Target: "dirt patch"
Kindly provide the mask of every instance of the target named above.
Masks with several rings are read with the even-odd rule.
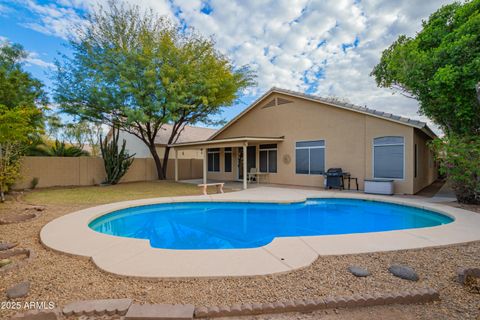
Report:
[[[43,206],[36,206],[27,204],[21,201],[18,196],[10,200],[10,205],[4,206],[0,206],[0,225],[11,224],[18,223],[33,219],[39,216],[45,209]]]
[[[38,216],[34,213],[8,213],[0,215],[0,225],[17,223],[26,221],[37,217]]]

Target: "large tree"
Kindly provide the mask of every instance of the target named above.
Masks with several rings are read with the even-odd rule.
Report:
[[[159,17],[151,11],[141,11],[138,7],[110,1],[105,9],[101,7],[87,18],[87,23],[70,42],[73,54],[57,64],[58,70],[56,80],[55,98],[63,111],[87,120],[104,123],[136,136],[146,144],[156,164],[159,179],[165,179],[169,154],[168,145],[162,162],[155,147],[155,137],[166,123],[174,126],[168,141],[169,144],[176,142],[185,125],[199,123],[210,124],[214,123],[212,116],[219,114],[222,107],[232,105],[241,90],[252,84],[252,74],[247,67],[235,68],[229,60],[215,49],[215,43],[210,39],[203,38],[191,30],[179,27],[164,17]]]
[[[3,41],[0,45],[0,200],[4,202],[4,194],[9,188],[20,176],[21,157],[26,147],[31,141],[37,137],[43,125],[43,120],[42,109],[46,106],[47,100],[45,93],[42,88],[42,84],[22,69],[22,64],[27,54],[20,45],[12,44]]]
[[[76,147],[81,150],[85,150],[85,146],[89,148],[89,152],[93,157],[99,156],[100,152],[100,137],[102,133],[102,129],[101,124],[84,121],[77,122],[71,122],[64,125],[63,130],[62,137],[71,145]]]
[[[480,0],[474,0],[463,3],[455,3],[444,6],[430,16],[428,20],[423,22],[421,31],[413,38],[402,35],[387,49],[383,52],[380,63],[374,67],[372,74],[379,86],[399,89],[403,94],[418,100],[420,104],[420,111],[440,126],[447,135],[453,134],[464,135],[480,135],[480,104],[476,97],[475,87],[480,80]]]
[[[41,82],[33,77],[27,72],[23,70],[23,63],[28,54],[20,44],[13,44],[7,41],[4,41],[0,43],[0,105],[3,105],[7,109],[11,110],[20,108],[24,110],[28,110],[27,114],[29,114],[28,123],[36,129],[42,129],[44,120],[42,111],[47,107],[48,99]]]

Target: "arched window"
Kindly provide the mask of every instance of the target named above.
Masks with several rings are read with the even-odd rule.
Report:
[[[398,136],[387,136],[383,137],[374,138],[373,149],[373,178],[399,179],[404,179],[404,137]]]

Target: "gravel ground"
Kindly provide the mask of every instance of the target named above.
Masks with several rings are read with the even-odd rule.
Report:
[[[314,319],[320,317],[327,319],[341,319],[342,315],[349,319],[370,319],[367,315],[372,312],[384,312],[386,319],[390,313],[394,319],[479,319],[480,294],[471,293],[461,285],[454,281],[456,268],[480,266],[480,242],[439,248],[354,255],[321,257],[309,267],[286,274],[252,278],[199,279],[187,280],[142,280],[119,277],[105,273],[96,268],[89,260],[61,254],[45,249],[39,242],[39,232],[42,226],[57,217],[87,207],[70,205],[47,205],[38,218],[20,223],[0,226],[0,241],[19,242],[19,248],[32,248],[38,256],[33,261],[23,268],[0,276],[0,301],[6,301],[5,289],[24,280],[32,281],[29,297],[15,301],[53,301],[58,307],[74,300],[87,299],[121,298],[128,297],[143,303],[191,303],[197,305],[212,305],[248,302],[271,302],[279,300],[365,293],[382,292],[392,290],[403,290],[424,287],[432,287],[440,291],[442,302],[418,306],[395,306],[357,310],[338,310],[338,315],[331,312],[327,316],[324,312],[305,314],[273,315],[254,319]],[[420,276],[420,281],[415,283],[395,278],[386,269],[393,263],[406,264],[414,268]],[[356,278],[346,271],[347,267],[353,264],[367,267],[373,275],[366,278]],[[26,205],[13,201],[4,205],[0,213],[24,212]],[[0,320],[18,311],[10,310],[0,310]],[[404,318],[394,317],[397,313],[402,314]]]

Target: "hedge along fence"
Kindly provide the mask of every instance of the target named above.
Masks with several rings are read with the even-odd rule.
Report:
[[[14,189],[23,189],[31,187],[31,182],[34,178],[38,178],[38,187],[71,186],[86,186],[99,184],[104,181],[105,175],[103,159],[99,157],[23,157],[21,173],[22,177],[14,186]],[[157,175],[155,165],[153,159],[149,158],[136,158],[120,183],[140,181],[146,181],[157,180]],[[202,177],[202,160],[198,159],[179,159],[179,179],[183,180],[188,179],[197,179]],[[167,179],[174,179],[175,159],[170,159],[168,164]]]

